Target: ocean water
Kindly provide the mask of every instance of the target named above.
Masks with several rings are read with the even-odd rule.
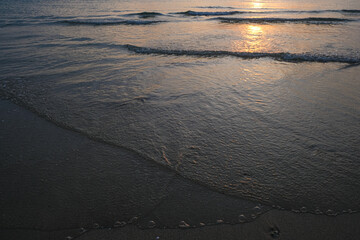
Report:
[[[305,211],[329,215],[359,211],[360,187],[360,2],[356,0],[273,0],[222,1],[216,0],[187,1],[135,0],[81,0],[1,0],[0,6],[0,95],[24,106],[58,125],[81,133],[93,139],[136,152],[147,159],[166,166],[185,178],[224,194],[288,210]]]

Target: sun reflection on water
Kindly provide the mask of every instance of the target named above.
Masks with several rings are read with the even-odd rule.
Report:
[[[252,37],[261,35],[263,32],[262,27],[257,25],[248,25],[247,28],[247,33],[249,36],[253,36]]]
[[[258,0],[254,0],[251,4],[253,9],[254,8],[263,8],[264,4],[265,3],[263,3]]]
[[[233,41],[233,50],[237,51],[246,52],[260,52],[269,50],[268,42],[266,40],[265,33],[265,29],[264,31],[265,26],[261,25],[245,25],[247,26],[242,26],[238,29],[239,33],[241,33],[242,40],[237,41]]]

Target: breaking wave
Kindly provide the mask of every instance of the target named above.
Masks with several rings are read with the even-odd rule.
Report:
[[[346,9],[342,9],[344,10],[339,10],[339,12],[352,13],[360,13],[360,10],[356,10]]]
[[[156,12],[141,12],[139,13],[130,13],[125,15],[130,16],[137,16],[141,18],[154,18],[154,17],[163,15],[162,13]]]
[[[235,11],[213,12],[204,12],[192,11],[191,10],[184,12],[179,12],[175,14],[178,14],[190,16],[221,16],[232,15],[246,13],[250,13],[252,12],[239,11]]]
[[[340,18],[333,18],[323,17],[316,18],[318,17],[300,18],[237,18],[217,17],[219,18],[214,18],[211,20],[219,20],[224,23],[293,23],[314,24],[333,24],[347,22],[354,21],[356,21],[352,19]]]
[[[244,59],[249,59],[270,58],[278,61],[289,62],[309,62],[328,63],[332,62],[336,63],[359,64],[360,62],[360,58],[354,58],[342,56],[332,56],[315,54],[307,53],[301,54],[282,52],[278,53],[264,52],[239,52],[225,51],[203,50],[170,50],[151,48],[141,47],[133,45],[127,44],[128,45],[121,45],[128,50],[140,54],[156,54],[165,55],[188,56],[211,57],[236,57]]]
[[[360,64],[360,57],[354,56],[329,55],[312,53],[300,53],[278,52],[235,52],[231,51],[211,50],[187,50],[165,49],[145,47],[138,46],[130,44],[120,45],[115,44],[99,43],[88,43],[84,44],[79,44],[75,47],[80,47],[82,46],[87,47],[106,48],[117,49],[121,48],[139,54],[149,54],[164,55],[185,56],[210,57],[235,57],[243,59],[252,59],[269,58],[273,59],[277,61],[298,63],[305,62],[330,63],[344,63],[349,64],[352,66],[356,66]]]
[[[195,8],[210,9],[236,9],[233,7],[219,6],[199,6]]]
[[[165,21],[144,20],[133,20],[115,19],[81,19],[77,20],[64,20],[57,23],[60,23],[74,25],[91,25],[95,26],[100,25],[147,25],[160,23]]]
[[[268,14],[289,13],[293,13],[297,14],[302,13],[324,13],[328,12],[341,13],[345,13],[360,14],[360,10],[343,9],[341,10],[309,10],[305,11],[297,10],[282,10],[276,11],[272,10],[268,11],[215,11],[217,12],[211,11],[194,11],[190,10],[183,12],[178,12],[175,14],[180,14],[188,16],[224,16],[228,15],[245,14]],[[202,7],[205,8],[211,8],[209,7]]]

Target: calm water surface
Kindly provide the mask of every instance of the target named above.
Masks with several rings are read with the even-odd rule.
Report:
[[[147,158],[167,166],[187,178],[218,191],[241,198],[289,209],[306,209],[311,212],[338,213],[359,210],[360,188],[360,78],[360,2],[356,0],[304,1],[289,0],[217,1],[127,1],[115,0],[81,1],[1,0],[0,5],[0,93],[23,104],[58,124],[81,132],[93,138],[132,150]]]

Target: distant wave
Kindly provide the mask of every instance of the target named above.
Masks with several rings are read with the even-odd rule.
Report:
[[[125,15],[130,16],[137,16],[141,18],[154,18],[154,17],[163,15],[162,13],[156,12],[141,12],[139,13],[130,13]]]
[[[199,7],[195,7],[197,8],[212,9],[237,9],[233,7],[219,6],[197,6]]]
[[[211,57],[228,57],[226,56],[236,57],[244,59],[252,59],[267,58],[271,58],[278,61],[291,62],[312,62],[327,63],[332,62],[341,63],[356,64],[360,63],[360,58],[355,58],[339,56],[332,56],[322,55],[307,53],[301,54],[297,54],[282,52],[278,53],[264,52],[239,52],[225,51],[203,50],[170,50],[151,48],[141,47],[129,44],[121,46],[125,48],[130,51],[140,54],[156,54],[165,55],[188,56]]]
[[[342,9],[344,10],[339,10],[339,12],[355,13],[360,13],[360,10],[356,10],[346,9]]]
[[[344,10],[309,10],[305,11],[299,10],[289,10],[269,11],[215,11],[217,12],[211,11],[194,11],[190,10],[183,12],[178,12],[175,14],[180,14],[188,16],[219,16],[223,15],[224,16],[228,15],[243,14],[264,14],[285,13],[296,13],[294,14],[303,13],[324,13],[328,12],[347,13],[360,13],[360,10],[342,9]]]
[[[85,37],[81,37],[79,38],[73,38],[66,40],[69,41],[81,42],[88,41],[92,41],[95,39]]]
[[[0,22],[0,28],[11,27],[18,27],[23,26],[34,25],[38,24],[38,23],[30,21],[18,20],[14,20],[16,21],[10,21]]]
[[[228,23],[294,23],[315,24],[333,24],[337,23],[355,21],[351,19],[339,18],[326,18],[328,17],[320,18],[313,17],[305,18],[235,18],[217,17],[219,18],[214,18],[211,20],[220,20],[221,22]]]
[[[23,23],[0,23],[0,28],[10,27],[15,26],[24,26],[27,24]]]
[[[59,23],[63,23],[73,25],[95,25],[93,26],[100,25],[147,25],[159,23],[164,22],[164,21],[143,20],[132,20],[114,19],[84,19],[80,20],[67,20],[59,21]]]
[[[234,11],[216,12],[204,12],[192,11],[191,10],[184,12],[179,12],[175,14],[180,14],[190,16],[217,16],[228,15],[232,15],[244,13],[252,13],[250,12]]]
[[[294,10],[277,11],[261,12],[264,13],[282,13],[280,12],[287,13],[325,13],[329,12],[338,13],[360,13],[360,10],[352,9],[354,10],[350,9],[333,10],[329,10],[330,9],[326,10],[298,10],[300,11]]]

